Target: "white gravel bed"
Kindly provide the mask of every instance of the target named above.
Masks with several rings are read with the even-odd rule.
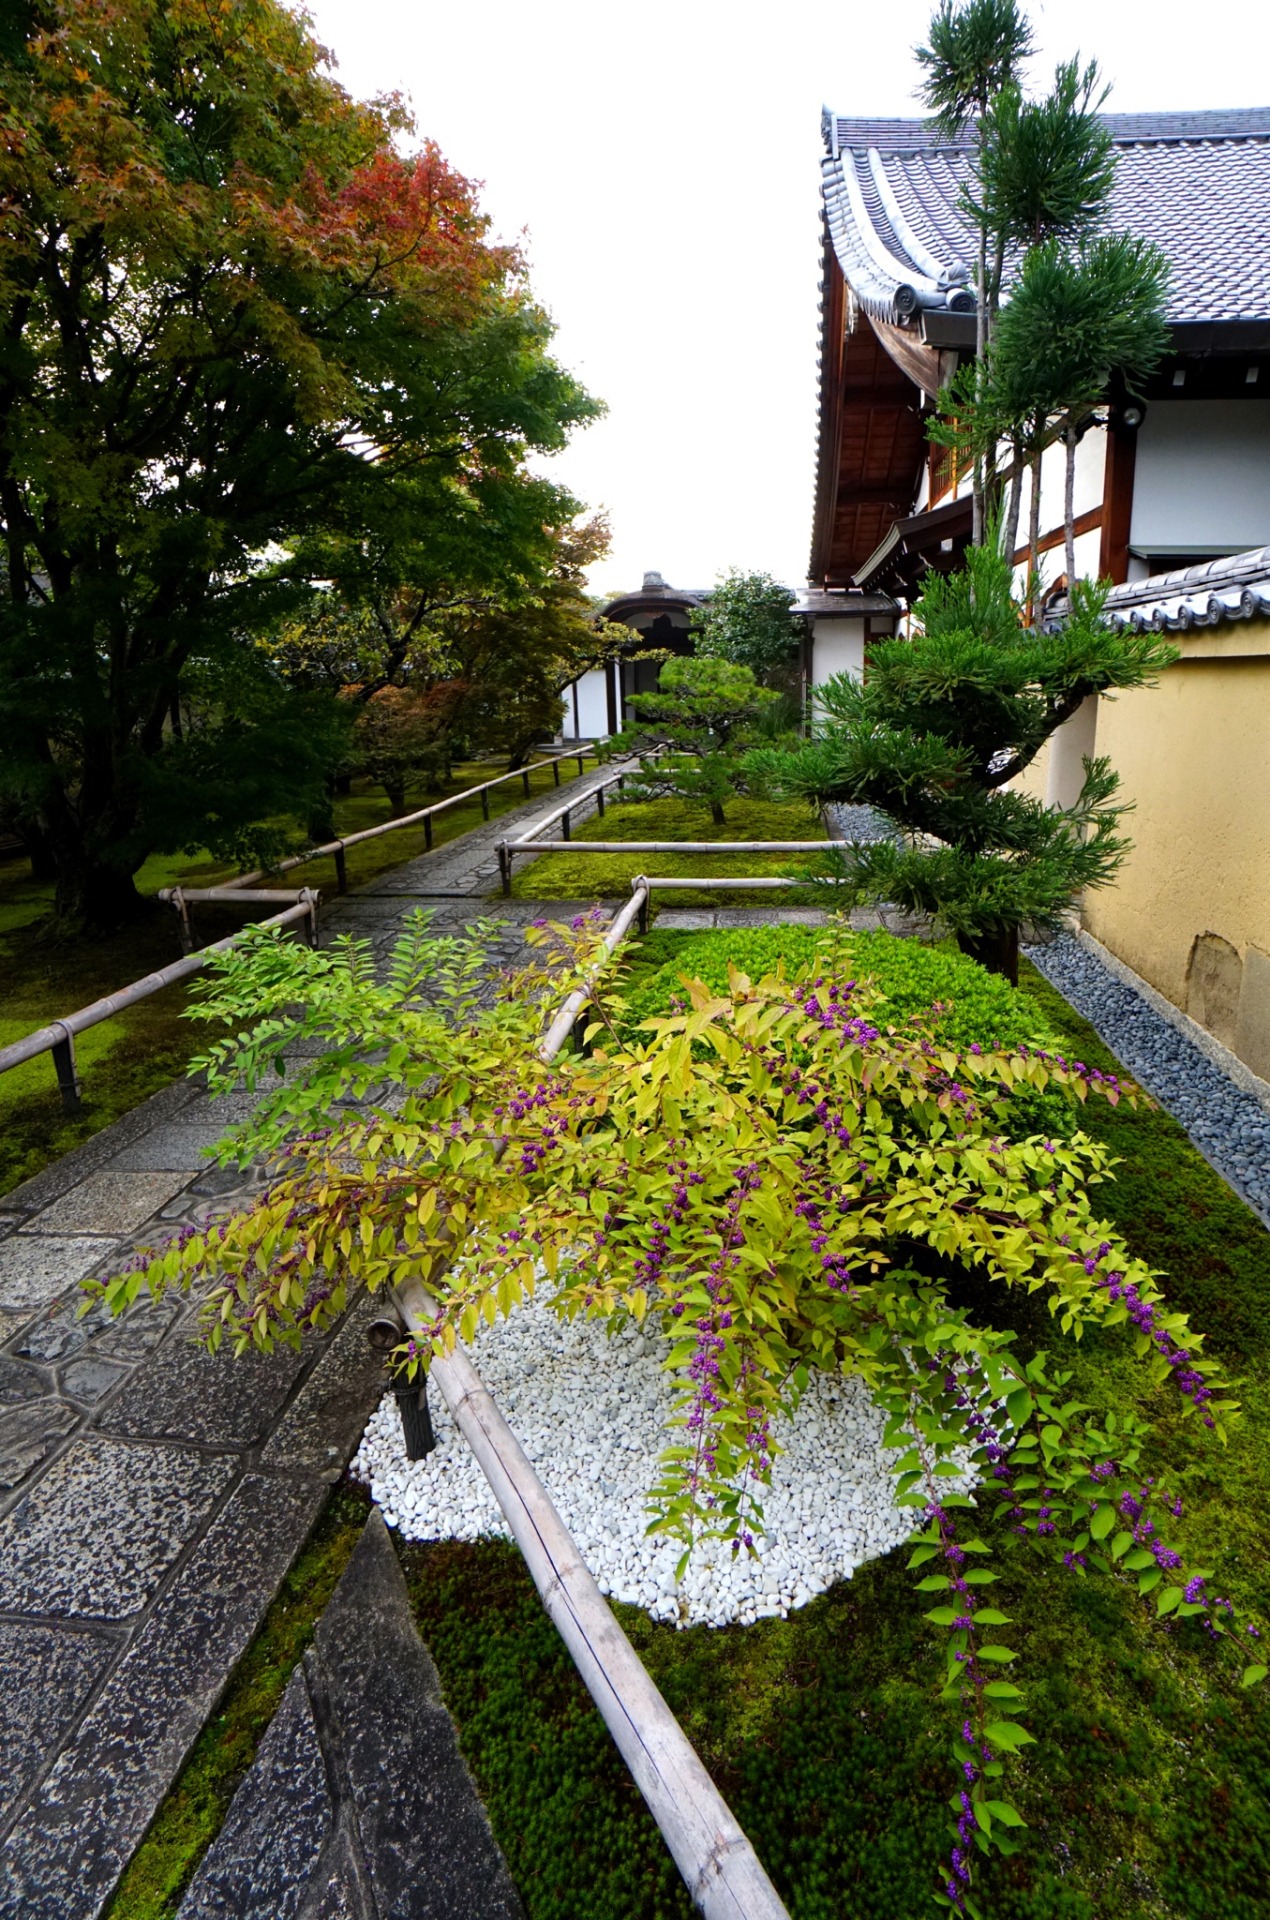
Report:
[[[1202,1154],[1266,1223],[1270,1225],[1270,1114],[1128,983],[1112,974],[1095,953],[1068,934],[1049,943],[1025,948],[1026,955],[1089,1023],[1135,1078],[1180,1122]]]
[[[698,1543],[681,1584],[674,1581],[681,1545],[663,1536],[646,1537],[647,1503],[661,1449],[670,1442],[671,1382],[661,1365],[664,1343],[630,1329],[610,1340],[598,1321],[563,1322],[537,1301],[477,1335],[474,1362],[539,1474],[602,1591],[668,1622],[720,1626],[788,1613],[902,1541],[915,1525],[915,1510],[895,1508],[889,1464],[895,1453],[882,1447],[883,1418],[857,1380],[816,1374],[792,1423],[784,1423],[771,1484],[762,1494],[766,1529],[756,1557],[716,1542]],[[368,1485],[388,1524],[413,1541],[507,1536],[507,1529],[487,1483],[435,1387],[429,1393],[438,1446],[424,1461],[407,1462],[395,1400],[388,1394],[369,1422],[351,1470]]]

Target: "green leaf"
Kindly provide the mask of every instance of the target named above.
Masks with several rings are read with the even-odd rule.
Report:
[[[919,1593],[928,1592],[944,1591],[948,1589],[951,1583],[947,1576],[933,1575],[925,1578],[918,1584],[916,1589]]]
[[[1137,1583],[1139,1594],[1145,1595],[1154,1589],[1160,1582],[1163,1577],[1162,1568],[1153,1565],[1149,1570],[1140,1575]]]
[[[1157,1618],[1172,1612],[1181,1604],[1183,1597],[1183,1589],[1175,1586],[1167,1589],[1157,1597]]]
[[[967,1584],[980,1586],[996,1582],[1000,1576],[990,1570],[973,1568],[965,1571],[962,1577]]]
[[[986,1660],[993,1663],[1006,1663],[1011,1662],[1017,1658],[1017,1654],[1012,1650],[1002,1645],[989,1644],[977,1648],[977,1657],[982,1660]]]
[[[1025,1388],[1019,1388],[1009,1394],[1006,1400],[1007,1412],[1012,1425],[1017,1428],[1023,1426],[1031,1415],[1033,1408],[1032,1394]]]
[[[1012,1805],[1003,1801],[994,1800],[987,1803],[991,1810],[994,1819],[1009,1827],[1024,1827],[1028,1824]]]
[[[923,1617],[937,1626],[951,1626],[954,1620],[959,1617],[956,1608],[948,1606],[944,1606],[928,1611]]]
[[[990,1746],[1012,1752],[1026,1744],[1035,1744],[1034,1737],[1016,1723],[1008,1721],[999,1721],[989,1725],[986,1729],[985,1736]]]
[[[997,1699],[1019,1699],[1023,1697],[1022,1690],[1010,1683],[1002,1681],[991,1681],[986,1684],[982,1690],[986,1698]]]
[[[994,1608],[985,1607],[977,1610],[974,1616],[976,1627],[997,1626],[1010,1623],[1010,1617]]]
[[[1091,1517],[1089,1530],[1093,1539],[1101,1541],[1112,1531],[1116,1521],[1116,1510],[1109,1502],[1104,1502]]]
[[[1132,1534],[1124,1529],[1116,1534],[1109,1550],[1112,1558],[1117,1560],[1123,1557],[1132,1543]]]
[[[1252,1665],[1244,1670],[1241,1681],[1242,1686],[1247,1688],[1260,1684],[1266,1677],[1268,1669],[1266,1665]]]

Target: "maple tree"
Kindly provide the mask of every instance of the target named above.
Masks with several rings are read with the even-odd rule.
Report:
[[[631,632],[625,625],[607,620],[586,587],[586,569],[609,550],[608,522],[598,514],[587,521],[545,529],[543,540],[547,572],[535,583],[512,579],[498,593],[457,592],[452,584],[424,580],[424,559],[403,549],[381,551],[374,566],[367,554],[297,619],[287,620],[265,645],[291,684],[306,690],[331,687],[358,707],[395,688],[426,696],[432,743],[417,764],[422,771],[434,750],[451,760],[473,753],[504,753],[513,767],[521,764],[530,747],[559,732],[566,689],[583,674],[630,648]],[[417,710],[408,703],[385,703],[402,742],[417,740]]]
[[[0,48],[0,805],[56,868],[59,915],[108,923],[136,904],[132,875],[150,850],[190,844],[242,848],[265,817],[318,804],[340,730],[305,708],[255,639],[316,595],[315,561],[342,552],[347,575],[407,546],[433,600],[515,584],[527,594],[552,572],[552,529],[572,519],[577,503],[526,468],[526,453],[554,450],[597,406],[550,356],[550,323],[530,297],[517,251],[492,242],[474,190],[429,141],[407,150],[413,124],[399,100],[357,103],[337,83],[305,20],[272,0],[32,0],[25,31]]]

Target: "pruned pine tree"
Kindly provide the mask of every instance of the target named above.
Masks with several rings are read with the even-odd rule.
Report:
[[[1103,616],[1105,590],[1080,581],[1073,586],[1070,613],[1060,631],[1024,628],[1007,559],[993,543],[969,550],[963,572],[931,576],[916,610],[913,637],[874,645],[866,681],[842,675],[820,690],[824,723],[819,737],[795,752],[755,752],[747,762],[754,776],[793,796],[874,806],[901,830],[890,840],[846,846],[836,858],[857,899],[932,915],[965,952],[1012,981],[1016,980],[1020,928],[1055,929],[1076,893],[1108,883],[1126,854],[1115,776],[1106,760],[1087,761],[1083,790],[1071,809],[1053,809],[1012,787],[1049,738],[1089,696],[1152,684],[1177,651],[1154,635],[1111,631]]]
[[[973,125],[980,159],[987,116],[992,105],[1005,89],[1015,88],[1024,65],[1035,49],[1029,19],[1015,0],[942,0],[930,22],[927,43],[915,49],[923,73],[919,95],[941,133],[952,138]],[[985,212],[968,199],[967,211],[976,228],[978,243],[976,274],[976,366],[982,365],[998,307],[1004,264],[1005,242],[990,224]],[[974,456],[974,540],[982,541],[992,477],[981,454]]]
[[[964,452],[1008,440],[1014,452],[1016,475],[1002,519],[1001,548],[1008,557],[1016,550],[1021,495],[1021,470],[1029,466],[1035,475],[1045,448],[1062,439],[1066,452],[1064,519],[1066,579],[1075,580],[1074,484],[1076,448],[1082,428],[1114,388],[1136,394],[1167,348],[1166,296],[1169,267],[1165,255],[1153,244],[1130,234],[1104,232],[1072,248],[1057,238],[1031,250],[1001,318],[977,387],[970,367],[961,369],[945,399],[948,414],[932,431],[932,437],[958,446]],[[1039,487],[1033,484],[1028,544],[1030,581],[1037,571]]]
[[[751,669],[716,658],[671,659],[663,666],[658,689],[629,699],[637,719],[614,742],[615,749],[650,755],[637,779],[626,786],[627,797],[636,800],[673,797],[707,809],[714,825],[726,825],[725,803],[746,783],[741,756],[762,713],[780,698],[777,694],[759,686]]]

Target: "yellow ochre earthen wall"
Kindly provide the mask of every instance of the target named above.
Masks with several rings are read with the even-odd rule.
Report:
[[[1108,949],[1232,1050],[1259,1076],[1270,1079],[1270,621],[1259,619],[1173,636],[1183,655],[1155,687],[1099,701],[1095,752],[1109,756],[1120,777],[1122,796],[1135,804],[1125,823],[1133,847],[1115,883],[1086,896],[1083,924]],[[1061,734],[1028,773],[1026,791],[1046,795],[1050,755],[1062,752]]]

